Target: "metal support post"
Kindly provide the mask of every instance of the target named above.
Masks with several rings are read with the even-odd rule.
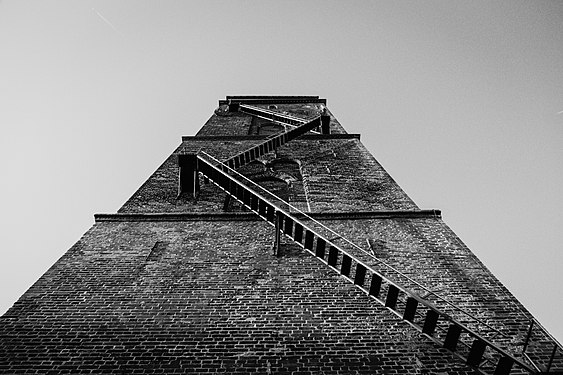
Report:
[[[229,112],[238,112],[240,104],[238,103],[231,103],[231,101],[228,105]]]
[[[547,367],[546,372],[549,372],[550,370],[555,356],[558,348],[558,345],[556,344],[555,343],[550,360]]]
[[[281,229],[281,212],[276,210],[275,213],[275,236],[273,250],[274,256],[279,257],[280,255],[280,251]]]
[[[527,335],[525,342],[523,346],[522,353],[525,353],[527,347],[529,342],[529,340],[531,336],[534,323],[533,319],[532,321],[531,319]]]
[[[223,212],[224,210],[225,212],[229,210],[231,199],[231,195],[227,194],[225,197],[223,208]]]
[[[199,190],[199,182],[198,163],[197,154],[178,154],[179,176],[179,189],[178,194],[187,193],[191,195],[195,199]]]
[[[330,134],[330,116],[328,115],[321,115],[321,133],[324,134]]]

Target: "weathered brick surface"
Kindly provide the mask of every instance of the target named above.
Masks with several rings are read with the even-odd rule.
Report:
[[[194,137],[186,139],[117,212],[127,214],[97,222],[0,320],[0,373],[103,373],[356,374],[474,374],[464,362],[423,335],[327,266],[284,238],[281,258],[272,256],[273,228],[244,214],[233,215],[241,220],[225,220],[224,211],[246,211],[239,202],[225,202],[226,193],[202,178],[198,199],[178,194],[178,167],[175,154],[203,152],[224,160],[263,141],[260,137],[250,135],[253,117],[229,112],[222,105]],[[361,261],[417,293],[467,325],[509,349],[518,348],[524,339],[531,316],[521,305],[438,217],[419,216],[415,217],[324,219],[323,223],[360,246],[354,249],[333,233],[329,237]],[[309,136],[293,141],[239,171],[285,197],[304,211],[344,215],[360,211],[419,210],[415,204],[354,136]],[[280,104],[272,110],[305,118],[315,117],[322,108],[317,104]],[[546,363],[553,346],[540,335],[529,348],[530,354]],[[480,320],[480,324],[427,292],[416,281]],[[336,119],[331,116],[331,133],[346,134]],[[556,357],[555,368],[563,368],[562,356]],[[349,277],[355,278],[355,267]]]
[[[184,196],[178,196],[178,176],[179,170],[175,153],[196,153],[202,150],[219,159],[225,159],[235,154],[259,143],[259,140],[244,141],[240,140],[232,141],[211,141],[191,141],[183,142],[124,205],[118,212],[128,213],[133,212],[207,212],[222,211],[225,194],[213,184],[202,183],[200,195],[197,200]]]
[[[305,187],[312,212],[349,212],[365,210],[400,209],[414,209],[418,208],[412,201],[392,179],[357,139],[309,140],[296,140],[281,148],[278,153],[282,157],[292,157],[301,163]]]
[[[71,249],[1,318],[0,361],[3,373],[119,373],[197,373],[348,374],[352,373],[379,374],[428,373],[471,374],[471,370],[443,350],[413,332],[409,326],[370,299],[321,263],[294,245],[283,244],[281,258],[271,257],[273,228],[261,222],[232,222],[201,221],[177,223],[98,223]]]
[[[240,113],[231,113],[227,112],[223,109],[216,110],[216,112],[205,124],[196,135],[201,136],[222,135],[239,136],[248,135],[248,130],[252,121],[252,116],[247,115]]]
[[[308,139],[292,141],[264,158],[270,160],[279,159],[293,160],[300,163],[305,199],[312,212],[322,212],[394,209],[417,209],[417,207],[357,139]],[[195,212],[222,211],[225,194],[212,184],[202,184],[200,194],[196,202],[188,197],[178,197],[178,167],[175,155],[171,155],[118,212]],[[225,159],[257,144],[261,140],[211,140],[203,139],[184,141],[174,153],[194,153],[201,150],[221,160]],[[306,203],[300,208],[306,208]]]
[[[531,316],[525,309],[446,225],[439,217],[423,219],[385,219],[322,221],[328,226],[364,249],[373,252],[378,259],[371,260],[359,251],[355,252],[375,269],[406,286],[469,326],[482,333],[488,333],[490,338],[508,347],[523,342],[528,329]],[[492,329],[486,329],[474,319],[444,303],[417,284],[413,280],[451,302],[471,315],[501,332],[497,334]],[[392,268],[400,271],[405,277],[395,272]]]

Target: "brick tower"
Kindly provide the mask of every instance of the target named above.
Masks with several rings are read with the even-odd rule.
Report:
[[[152,373],[369,374],[512,374],[555,373],[563,371],[562,348],[441,220],[440,211],[419,209],[361,144],[359,134],[348,134],[326,107],[326,100],[313,96],[233,96],[219,101],[219,107],[195,136],[183,137],[182,143],[115,214],[96,214],[94,226],[0,318],[0,373],[137,374]]]

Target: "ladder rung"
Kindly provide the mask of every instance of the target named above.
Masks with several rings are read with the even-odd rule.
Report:
[[[389,284],[388,292],[386,297],[385,306],[390,308],[393,309],[396,307],[397,299],[398,299],[399,289],[395,286],[391,284]]]
[[[303,226],[300,224],[296,222],[295,225],[294,237],[294,241],[299,243],[300,244],[302,243],[303,235]]]
[[[343,254],[341,268],[341,274],[345,276],[349,276],[351,268],[351,258],[347,254]]]
[[[286,217],[285,221],[284,222],[284,234],[291,236],[293,232],[292,233],[293,225],[293,221],[290,217]]]
[[[256,211],[258,210],[258,205],[259,199],[256,195],[252,194],[251,196],[251,200],[250,205],[251,210]]]
[[[457,343],[461,333],[461,327],[454,323],[449,326],[444,342],[443,347],[450,350],[450,351],[455,352],[457,345]]]
[[[234,181],[229,181],[228,190],[231,195],[236,196],[237,185],[236,184]]]
[[[316,249],[315,253],[318,258],[324,259],[325,254],[326,242],[325,240],[319,237],[317,237],[317,240]]]
[[[429,309],[426,314],[426,315],[422,332],[429,335],[430,336],[432,336],[435,330],[439,316],[438,312],[434,311],[436,310]]]
[[[408,321],[413,322],[418,304],[418,300],[412,297],[408,297],[407,299],[405,311],[403,316],[403,320],[404,319]]]
[[[251,202],[251,192],[248,190],[244,190],[243,193],[243,203],[248,206],[250,206]]]
[[[267,207],[267,209],[266,218],[268,222],[275,223],[275,207],[268,204]]]
[[[305,249],[311,250],[313,249],[314,235],[310,230],[307,230],[305,234],[305,243],[304,245]]]
[[[363,286],[365,279],[366,271],[366,267],[361,264],[358,263],[356,266],[356,270],[354,280],[354,284],[361,286]]]
[[[513,365],[514,361],[511,357],[504,356],[499,359],[499,360],[495,369],[494,375],[509,375]]]
[[[467,358],[467,364],[478,367],[481,361],[481,359],[485,351],[486,347],[487,346],[485,342],[479,339],[475,339],[472,344],[470,351]]]
[[[381,287],[382,282],[382,278],[378,275],[376,274],[372,274],[371,282],[369,291],[369,295],[370,295],[377,298],[379,295]]]
[[[283,231],[283,227],[284,223],[288,218],[283,212],[279,211],[277,213],[279,220],[279,225],[278,227],[279,231]]]
[[[264,217],[266,216],[266,202],[260,199],[258,205],[258,214]]]
[[[245,190],[243,186],[239,185],[237,185],[236,192],[236,196],[242,203],[244,200],[244,196]]]
[[[338,250],[336,247],[332,246],[330,246],[329,253],[328,264],[331,266],[336,267],[337,262],[338,258]]]

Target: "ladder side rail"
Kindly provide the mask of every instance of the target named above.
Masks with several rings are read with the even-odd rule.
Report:
[[[533,373],[533,369],[515,357],[492,342],[481,336],[470,328],[457,321],[448,314],[440,310],[433,304],[386,277],[368,265],[359,260],[344,249],[325,238],[312,229],[304,222],[263,195],[251,189],[226,172],[229,168],[224,165],[220,167],[215,166],[199,156],[200,172],[228,193],[231,194],[245,206],[255,212],[266,221],[275,226],[275,216],[272,209],[281,213],[308,232],[312,233],[313,239],[321,239],[326,246],[337,249],[337,251],[355,262],[356,268],[360,265],[381,280],[385,281],[393,291],[393,300],[396,301],[399,292],[411,299],[415,300],[420,304],[433,311],[458,331],[466,333],[474,340],[473,347],[477,343],[482,346],[489,347],[503,358],[508,358],[523,370]],[[306,237],[304,244],[300,234],[300,240],[296,242],[312,255],[317,256],[312,247],[312,241],[308,246]],[[344,277],[366,292],[366,288],[355,283],[349,276],[349,264],[346,265],[348,271],[340,270]],[[386,301],[375,298],[378,302],[398,314],[394,309],[395,305],[389,304],[389,293]],[[251,208],[252,194],[264,203],[256,209]],[[336,264],[332,265],[322,259],[325,264],[338,271]],[[410,323],[421,332],[422,326]],[[245,194],[240,190],[248,192],[250,198],[244,198]],[[404,315],[398,315],[403,319],[409,321]],[[479,363],[471,364],[478,369]],[[274,195],[277,201],[285,202]],[[455,347],[450,350],[455,352]],[[444,346],[448,348],[445,341]],[[288,234],[284,234],[291,238]],[[457,336],[454,340],[458,340]]]

